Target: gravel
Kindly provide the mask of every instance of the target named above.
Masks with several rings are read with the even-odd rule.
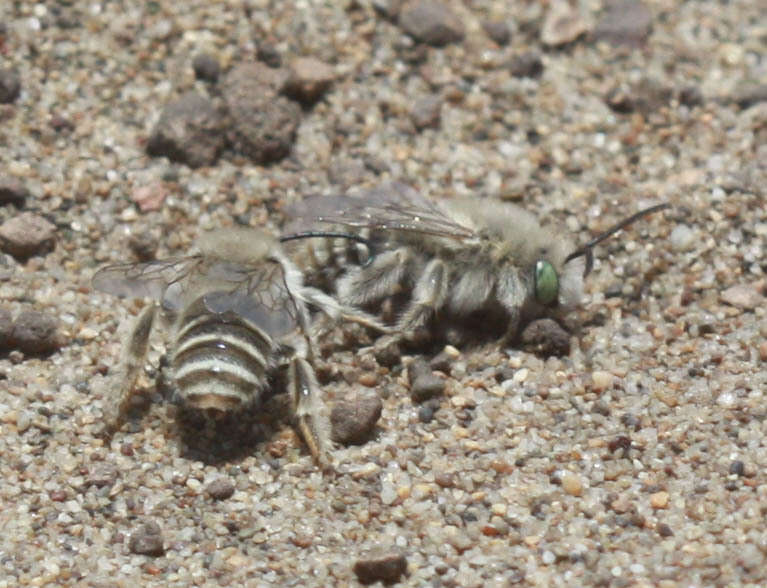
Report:
[[[235,12],[228,3],[0,2],[2,69],[19,72],[20,91],[12,102],[0,104],[0,161],[4,181],[17,181],[25,210],[54,225],[55,246],[24,259],[0,252],[0,305],[15,322],[27,311],[55,318],[60,347],[42,355],[13,349],[0,352],[0,586],[85,585],[198,586],[356,586],[355,562],[393,559],[399,585],[494,586],[767,586],[765,551],[767,328],[765,305],[767,106],[758,85],[766,78],[761,6],[751,1],[645,2],[653,23],[639,48],[602,42],[584,34],[554,49],[542,46],[540,30],[555,3],[445,0],[441,5],[460,21],[463,38],[438,46],[413,38],[401,25],[407,1],[312,2],[248,2]],[[356,191],[396,178],[433,197],[511,198],[579,245],[641,208],[666,200],[674,209],[645,218],[597,247],[580,309],[553,316],[571,336],[569,354],[543,357],[520,348],[483,340],[438,363],[444,392],[432,401],[413,402],[405,366],[441,353],[361,349],[335,333],[323,357],[322,388],[328,408],[363,391],[377,394],[383,407],[373,437],[333,449],[334,472],[320,472],[291,423],[270,405],[255,409],[219,437],[181,429],[176,408],[156,382],[164,349],[159,335],[153,339],[129,422],[108,442],[98,437],[127,329],[145,304],[92,291],[89,277],[102,264],[187,255],[201,230],[238,223],[278,230],[286,208],[311,193],[338,193],[330,171]],[[248,87],[292,103],[294,132],[282,158],[264,166],[235,151],[198,168],[146,153],[146,144],[165,107],[190,91],[222,105],[224,79],[256,58],[278,66],[309,56],[331,66],[336,77],[311,108],[303,108],[263,79]],[[410,115],[415,99],[431,95],[443,97],[439,126],[416,130]],[[201,52],[215,56],[222,70],[217,85],[197,78],[192,61]],[[579,17],[592,32],[609,9],[608,3],[576,3]],[[514,58],[531,51],[543,65],[536,76],[517,77],[509,68]],[[507,22],[512,34],[507,46],[491,40],[482,22]],[[230,479],[235,491],[226,499],[213,499],[206,488],[220,478]],[[0,200],[0,226],[19,215],[18,198]],[[623,89],[633,109],[614,109],[604,99],[613,88]],[[139,235],[149,235],[147,246],[132,247]]]
[[[47,220],[39,215],[29,212],[24,212],[0,224],[0,249],[22,260],[34,255],[42,254],[54,246],[55,240],[56,227]]]

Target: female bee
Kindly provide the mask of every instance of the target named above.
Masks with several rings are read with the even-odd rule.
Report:
[[[374,249],[365,256],[369,263],[355,263],[360,245],[351,241],[328,240],[313,242],[311,249],[294,257],[310,281],[334,293],[342,304],[373,310],[385,317],[387,308],[400,309],[393,330],[407,340],[433,338],[436,333],[461,325],[510,340],[517,336],[521,322],[573,308],[581,301],[584,278],[592,267],[592,247],[639,217],[668,206],[662,203],[630,217],[578,249],[574,249],[562,235],[541,226],[531,214],[512,204],[485,200],[453,199],[433,202],[402,183],[394,182],[366,192],[360,197],[311,197],[292,213],[298,218],[292,228],[301,227],[307,218],[321,225],[331,224],[358,231]]]
[[[169,353],[172,384],[181,403],[189,408],[221,414],[242,409],[261,400],[271,374],[282,365],[288,367],[288,391],[299,428],[314,458],[322,464],[330,446],[328,418],[312,365],[313,343],[308,305],[314,305],[333,320],[344,318],[377,327],[377,320],[353,309],[342,308],[334,299],[318,290],[304,285],[301,273],[285,256],[278,241],[259,231],[240,228],[228,228],[211,232],[199,239],[199,255],[134,264],[130,263],[107,266],[94,275],[93,284],[96,289],[120,296],[149,297],[155,300],[139,317],[128,339],[117,374],[117,399],[106,424],[106,432],[112,433],[122,424],[139,373],[144,364],[150,335],[157,315],[170,327]]]

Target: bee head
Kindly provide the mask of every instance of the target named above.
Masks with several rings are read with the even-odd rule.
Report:
[[[621,221],[568,255],[565,259],[565,264],[583,257],[585,261],[583,273],[584,278],[588,275],[593,267],[593,248],[598,244],[632,223],[641,218],[657,211],[670,208],[669,204],[663,203],[640,211]],[[537,277],[537,267],[536,269],[536,279]],[[537,285],[536,287],[536,296],[537,294]]]

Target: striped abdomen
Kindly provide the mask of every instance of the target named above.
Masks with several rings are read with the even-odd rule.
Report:
[[[343,238],[326,237],[307,240],[305,249],[293,258],[305,273],[304,276],[308,285],[317,287],[327,292],[334,292],[337,279],[349,268],[363,265],[369,261],[371,252],[365,245],[351,239]],[[369,238],[370,231],[366,229],[354,231],[364,238]]]
[[[257,401],[267,381],[267,373],[274,365],[276,350],[273,340],[255,324],[233,312],[213,313],[205,305],[201,297],[188,308],[179,319],[171,365],[179,394],[185,405],[193,408],[226,411],[245,406]]]

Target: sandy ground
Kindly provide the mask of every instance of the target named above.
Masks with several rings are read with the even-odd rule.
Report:
[[[557,48],[541,43],[547,5],[487,0],[449,3],[465,36],[441,48],[412,41],[401,22],[379,11],[397,2],[116,2],[4,3],[0,11],[0,62],[20,75],[21,95],[0,107],[0,175],[16,179],[30,192],[23,206],[0,204],[0,223],[29,211],[54,223],[55,247],[22,261],[4,253],[0,267],[0,305],[14,316],[40,310],[59,321],[60,350],[41,356],[11,348],[0,359],[0,586],[356,585],[353,564],[377,548],[408,567],[401,584],[444,586],[754,586],[767,584],[765,401],[767,352],[764,300],[767,235],[767,101],[756,83],[767,79],[764,14],[755,1],[647,1],[651,30],[618,34],[640,36],[634,46],[613,47],[592,33]],[[566,320],[573,336],[570,355],[548,359],[491,343],[459,353],[442,367],[446,393],[427,408],[412,402],[402,367],[381,367],[367,351],[348,347],[323,358],[323,380],[329,405],[363,389],[380,394],[384,411],[371,440],[335,451],[337,474],[323,476],[290,425],[254,415],[256,433],[228,453],[177,430],[173,409],[159,401],[150,368],[141,383],[148,401],[110,444],[98,438],[110,371],[120,354],[120,334],[142,306],[91,290],[90,275],[103,262],[134,261],[141,250],[160,257],[185,253],[202,229],[241,223],[278,230],[284,207],[313,192],[332,193],[394,178],[406,181],[430,197],[511,198],[582,242],[643,206],[664,201],[674,205],[599,247],[585,305]],[[203,50],[218,59],[224,72],[255,59],[258,46],[262,58],[311,56],[332,66],[335,80],[315,105],[303,108],[289,157],[266,167],[227,152],[214,164],[196,168],[145,155],[146,142],[164,106],[187,89],[210,90],[192,73],[192,58]],[[605,15],[600,2],[582,3],[574,26],[595,32]],[[499,46],[482,27],[486,19],[509,25],[510,43]],[[163,349],[154,346],[149,363],[156,366]]]

